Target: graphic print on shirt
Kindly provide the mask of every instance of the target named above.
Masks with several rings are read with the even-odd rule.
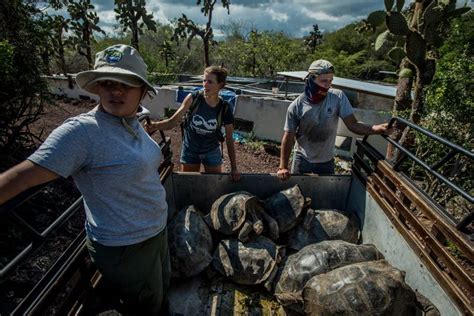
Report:
[[[198,134],[204,135],[208,134],[215,133],[217,126],[217,120],[216,118],[210,119],[206,121],[202,116],[198,114],[194,114],[191,121],[191,128]]]

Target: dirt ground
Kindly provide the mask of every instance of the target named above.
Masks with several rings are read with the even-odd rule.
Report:
[[[238,168],[241,173],[275,173],[279,164],[279,146],[270,144],[264,147],[261,142],[256,142],[242,143],[236,142],[235,146]],[[52,130],[63,122],[67,118],[89,111],[96,105],[95,102],[85,101],[57,100],[56,104],[47,106],[46,113],[43,118],[33,124],[32,129],[38,132],[42,131],[41,139],[45,139]],[[179,158],[181,147],[181,134],[180,127],[178,126],[170,130],[165,132],[165,136],[170,137],[172,147],[174,170],[179,172],[180,168]],[[227,150],[224,143],[224,161],[223,168],[224,172],[230,172],[230,162],[227,154]],[[152,136],[156,140],[160,140],[160,134],[156,133]]]

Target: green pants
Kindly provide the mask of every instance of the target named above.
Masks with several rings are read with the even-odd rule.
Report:
[[[137,244],[126,246],[105,246],[87,238],[87,246],[92,259],[108,284],[114,291],[117,290],[117,294],[123,303],[124,312],[127,314],[133,314],[138,312],[149,315],[158,315],[162,302],[164,293],[167,289],[169,285],[170,273],[170,263],[167,239],[167,230],[166,228],[156,236]]]

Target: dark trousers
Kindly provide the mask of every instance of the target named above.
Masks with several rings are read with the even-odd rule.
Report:
[[[127,246],[105,246],[87,238],[87,246],[92,259],[100,271],[111,290],[117,293],[123,303],[122,308],[120,312],[127,314],[135,314],[158,315],[160,310],[165,292],[169,286],[170,272],[170,261],[167,240],[167,228],[152,238],[136,244]]]
[[[292,168],[291,173],[293,174],[297,174],[312,173],[320,175],[333,175],[335,172],[335,168],[334,159],[327,162],[317,163],[311,163],[304,159],[302,155],[296,153],[293,160]]]

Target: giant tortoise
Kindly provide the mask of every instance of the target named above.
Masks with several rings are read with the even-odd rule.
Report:
[[[315,244],[308,245],[296,253],[288,257],[285,263],[280,269],[275,285],[274,293],[277,299],[285,306],[290,305],[293,309],[297,310],[301,308],[302,296],[302,291],[307,281],[312,277],[319,274],[325,273],[339,267],[358,262],[382,259],[383,255],[372,245],[356,245],[343,241],[335,240],[333,241],[325,241]]]

